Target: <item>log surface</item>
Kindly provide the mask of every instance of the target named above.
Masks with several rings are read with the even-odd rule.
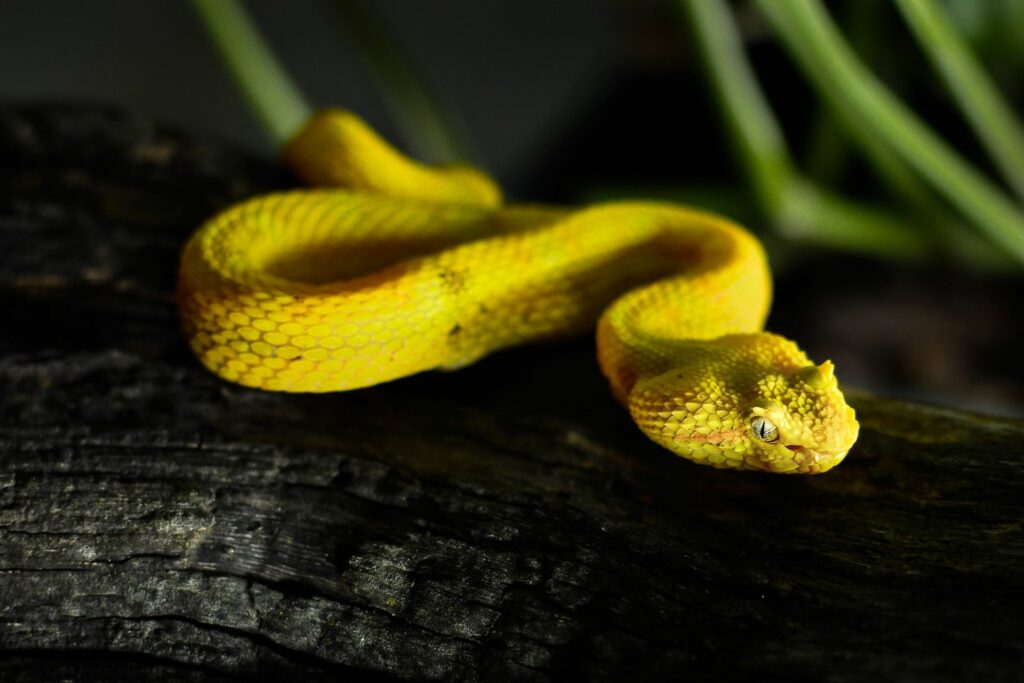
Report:
[[[216,680],[296,674],[312,681],[347,674],[373,679],[549,680],[577,672],[592,679],[745,677],[792,680],[1019,680],[1024,660],[1024,548],[1024,424],[857,395],[863,436],[845,464],[827,475],[800,478],[714,471],[676,459],[647,442],[609,395],[588,339],[502,352],[458,373],[433,373],[358,392],[312,396],[265,393],[225,384],[198,366],[179,333],[173,295],[179,248],[204,216],[243,197],[295,184],[282,170],[222,146],[102,107],[0,107],[0,679],[32,681],[64,678]]]

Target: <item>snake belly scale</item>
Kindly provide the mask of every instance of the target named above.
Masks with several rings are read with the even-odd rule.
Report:
[[[831,362],[814,365],[793,341],[762,331],[771,300],[771,276],[762,246],[749,232],[720,217],[679,206],[652,202],[612,203],[574,210],[502,204],[500,192],[487,175],[465,166],[426,167],[402,156],[355,115],[338,110],[318,113],[285,147],[285,160],[309,183],[320,187],[257,197],[229,208],[203,225],[184,248],[179,272],[178,305],[191,347],[205,366],[226,380],[266,390],[300,392],[350,391],[429,370],[460,368],[497,349],[542,339],[582,333],[597,324],[598,361],[613,391],[648,437],[679,455],[711,466],[791,473],[821,473],[840,463],[858,436],[858,425],[837,384]]]

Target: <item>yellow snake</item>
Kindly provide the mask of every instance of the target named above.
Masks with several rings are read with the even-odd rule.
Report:
[[[750,233],[720,217],[678,206],[651,202],[611,203],[575,210],[503,204],[497,186],[483,173],[464,166],[426,167],[402,156],[354,114],[336,110],[317,113],[285,147],[285,159],[309,184],[335,187],[270,194],[235,205],[205,223],[184,247],[179,274],[179,307],[190,345],[204,365],[223,379],[271,391],[322,392],[358,389],[427,370],[460,368],[495,350],[530,341],[579,333],[597,324],[597,357],[614,393],[648,437],[680,456],[716,467],[795,473],[821,473],[840,463],[858,436],[858,423],[838,387],[830,361],[815,367],[793,341],[762,331],[772,297],[770,274],[762,247]]]

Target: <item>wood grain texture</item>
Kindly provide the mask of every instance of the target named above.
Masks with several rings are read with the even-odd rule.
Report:
[[[504,352],[458,373],[426,375],[359,392],[314,396],[263,393],[220,382],[195,363],[179,331],[173,296],[178,249],[201,218],[239,198],[294,182],[274,167],[217,145],[98,107],[0,107],[0,679],[32,681],[67,678],[219,680],[288,674],[318,681],[345,674],[384,679],[547,680],[578,671],[592,679],[749,677],[794,680],[1018,680],[1024,656],[1024,549],[1020,502],[1024,487],[1024,424],[855,395],[863,435],[845,464],[825,476],[798,478],[716,471],[670,457],[643,437],[611,397],[595,363],[592,339]]]

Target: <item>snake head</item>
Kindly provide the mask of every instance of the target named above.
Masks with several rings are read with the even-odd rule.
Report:
[[[688,351],[686,361],[677,363],[667,371],[637,381],[625,400],[635,421],[648,437],[680,456],[718,468],[753,469],[778,473],[808,474],[825,472],[841,462],[855,441],[860,430],[852,408],[848,406],[836,380],[831,361],[814,366],[792,341],[767,333],[725,336],[707,344],[701,343],[701,351]]]
[[[769,373],[757,381],[756,396],[750,403],[747,412],[749,435],[743,445],[745,451],[744,462],[757,468],[780,473],[817,473],[827,471],[842,461],[858,436],[859,427],[853,409],[848,406],[835,378],[833,363],[826,361],[820,365],[809,365],[787,373]]]

